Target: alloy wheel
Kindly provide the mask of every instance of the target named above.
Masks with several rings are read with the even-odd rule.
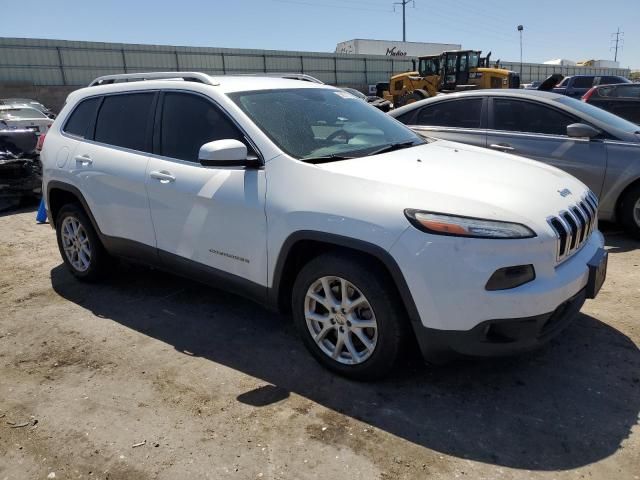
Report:
[[[76,217],[70,216],[64,218],[61,228],[62,245],[66,256],[73,268],[80,272],[86,271],[90,267],[92,253],[91,248],[91,244],[87,232],[81,223]]]
[[[304,304],[306,325],[312,338],[323,353],[339,363],[350,365],[359,364],[367,360],[374,352],[378,338],[378,326],[375,315],[370,303],[361,291],[350,282],[342,278],[333,276],[326,276],[314,281],[307,291]]]

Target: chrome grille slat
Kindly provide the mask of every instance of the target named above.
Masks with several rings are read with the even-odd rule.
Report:
[[[587,242],[597,225],[597,209],[598,199],[590,190],[580,201],[555,215],[548,218],[547,221],[554,232],[557,239],[557,244],[556,251],[558,264],[562,262],[581,249],[583,245]]]

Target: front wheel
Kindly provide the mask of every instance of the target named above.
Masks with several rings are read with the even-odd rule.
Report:
[[[640,239],[640,185],[636,185],[630,189],[625,193],[620,207],[621,221],[627,232],[637,239]]]
[[[383,271],[369,262],[340,255],[328,254],[315,258],[302,268],[294,284],[292,299],[293,317],[306,346],[318,361],[331,370],[347,377],[362,380],[379,378],[389,373],[398,359],[405,333],[403,311],[395,295],[393,286]]]

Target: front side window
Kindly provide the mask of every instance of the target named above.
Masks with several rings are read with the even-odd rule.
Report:
[[[576,119],[568,115],[546,106],[530,102],[511,99],[493,98],[494,111],[494,123],[493,128],[497,130],[555,135],[567,135],[566,127],[572,123],[576,123]]]
[[[586,115],[603,124],[620,130],[625,132],[634,133],[639,131],[639,126],[607,111],[585,102],[566,96],[560,96],[554,100],[554,101],[578,112],[577,114]]]
[[[591,88],[594,82],[594,77],[590,76],[579,76],[574,78],[573,84],[573,88]]]
[[[345,92],[329,88],[294,88],[291,89],[264,90],[230,93],[230,97],[271,140],[282,150],[294,158],[305,160],[334,156],[367,156],[383,148],[394,148],[394,145],[410,146],[425,143],[418,135],[386,114]]]
[[[616,87],[606,87],[614,89],[613,96],[621,98],[631,98],[640,99],[640,84],[632,84],[628,85],[620,85]]]
[[[95,131],[95,140],[102,143],[140,151],[148,151],[147,138],[147,127],[149,123],[151,110],[155,93],[151,92],[146,93],[131,93],[106,96],[98,113]]]
[[[461,128],[480,128],[481,124],[482,100],[481,98],[456,100],[437,102],[422,108],[418,113],[416,121],[416,125],[434,126]]]
[[[427,59],[421,59],[419,62],[419,72],[421,76],[428,76],[435,75],[439,73],[439,58],[429,58]]]
[[[198,163],[200,148],[206,143],[213,141],[227,139],[235,139],[246,143],[243,135],[218,107],[208,100],[197,95],[175,92],[167,92],[164,96],[162,112],[160,143],[160,154],[164,156]]]
[[[92,120],[99,101],[98,96],[93,98],[90,98],[83,101],[77,106],[71,114],[65,125],[64,130],[66,132],[73,135],[84,138],[86,135],[89,125]]]

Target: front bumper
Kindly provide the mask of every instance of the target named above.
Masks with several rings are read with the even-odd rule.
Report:
[[[415,330],[418,336],[417,340],[426,359],[437,363],[455,354],[478,356],[496,356],[516,354],[536,349],[542,346],[561,333],[578,313],[586,299],[586,289],[582,290],[559,306],[552,312],[531,317],[489,320],[480,323],[470,330],[466,331],[458,331],[423,328]]]
[[[541,235],[535,238],[515,240],[471,239],[431,235],[409,228],[390,249],[402,272],[415,307],[415,315],[411,315],[413,329],[423,355],[430,361],[436,361],[444,352],[484,356],[510,354],[532,349],[542,345],[562,330],[584,303],[589,276],[588,263],[605,242],[602,234],[596,230],[580,250],[561,264],[556,264],[554,239]],[[534,265],[536,278],[518,287],[506,290],[490,291],[485,290],[486,282],[495,271],[503,267],[529,264]]]

